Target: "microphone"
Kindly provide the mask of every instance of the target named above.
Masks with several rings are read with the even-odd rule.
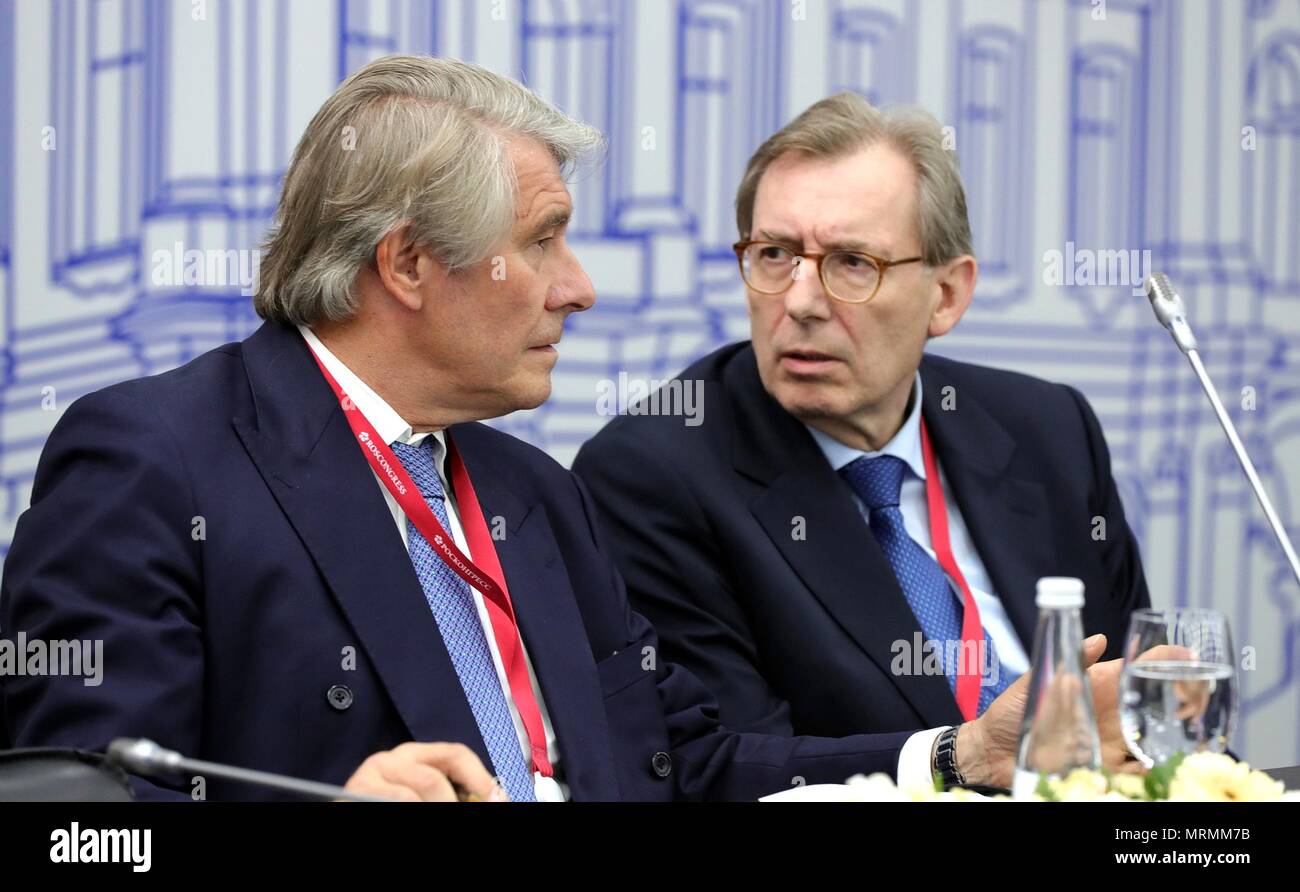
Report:
[[[338,786],[199,760],[188,759],[178,752],[166,749],[148,739],[118,738],[111,742],[106,753],[107,759],[130,773],[151,778],[174,778],[183,773],[217,777],[314,799],[378,802],[389,802],[397,800],[354,793]]]
[[[1148,297],[1157,319],[1170,333],[1176,345],[1187,356],[1246,475],[1298,582],[1300,582],[1300,560],[1260,480],[1252,461],[1239,437],[1232,421],[1219,398],[1200,357],[1196,339],[1187,320],[1184,303],[1166,274],[1155,274],[1148,280]]]
[[[1158,321],[1169,331],[1180,350],[1185,354],[1197,350],[1198,344],[1186,318],[1184,303],[1168,278],[1165,274],[1155,274],[1149,278],[1148,297]]]

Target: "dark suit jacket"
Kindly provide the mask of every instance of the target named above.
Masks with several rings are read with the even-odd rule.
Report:
[[[703,381],[703,424],[690,428],[680,416],[629,415],[617,418],[583,447],[573,467],[591,489],[635,608],[658,630],[665,655],[695,673],[719,700],[722,720],[730,727],[781,734],[835,735],[921,729],[962,720],[945,677],[892,673],[893,642],[911,642],[919,627],[849,488],[832,469],[808,431],[764,390],[749,343],[724,347],[683,371],[681,379]],[[923,414],[958,506],[1018,636],[1029,651],[1036,621],[1035,582],[1044,575],[1078,576],[1086,583],[1085,631],[1108,635],[1107,657],[1118,657],[1129,612],[1149,602],[1139,556],[1116,491],[1100,426],[1084,398],[1070,387],[928,355],[922,361]],[[1094,517],[1106,518],[1105,540],[1093,540]],[[794,518],[804,518],[806,541],[792,537]],[[950,385],[956,408],[945,411],[939,403]]]
[[[3,721],[15,746],[57,745],[102,749],[115,736],[143,736],[196,757],[341,784],[368,755],[409,740],[465,742],[489,765],[487,752],[393,518],[333,395],[296,330],[268,322],[245,342],[226,345],[166,374],[119,384],[75,401],[51,433],[39,463],[30,509],[20,517],[0,588],[0,628],[10,637],[104,641],[103,683],[91,688],[81,678],[28,676],[0,678]],[[574,799],[755,798],[795,782],[839,782],[858,771],[894,771],[902,734],[819,740],[728,733],[716,721],[716,708],[696,678],[659,657],[654,630],[629,608],[621,578],[593,529],[590,499],[578,479],[537,449],[481,424],[451,427],[487,517],[507,520],[499,556],[557,737],[564,775]],[[208,798],[261,798],[265,792],[209,781]],[[343,685],[352,695],[346,709],[326,694]],[[355,668],[344,668],[348,648],[355,648]],[[165,790],[141,784],[144,795],[165,795]]]

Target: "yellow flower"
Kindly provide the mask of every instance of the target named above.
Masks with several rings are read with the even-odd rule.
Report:
[[[1097,772],[1082,768],[1075,768],[1063,779],[1049,779],[1049,785],[1057,801],[1097,801],[1106,797],[1108,785],[1105,776]]]
[[[1170,784],[1169,797],[1170,801],[1211,801],[1216,802],[1281,800],[1285,786],[1261,771],[1254,771],[1245,763],[1236,761],[1226,754],[1202,752],[1188,755],[1179,766]]]
[[[1001,795],[990,797],[968,789],[958,787],[935,795],[936,801],[971,802],[985,802],[999,800],[1009,801],[1009,797]]]
[[[891,802],[986,801],[991,799],[976,792],[958,788],[938,793],[930,784],[910,785],[900,788],[888,774],[877,773],[869,776],[857,775],[848,779],[845,794],[845,799],[850,801]]]
[[[887,774],[878,772],[868,776],[859,774],[852,777],[847,781],[848,795],[853,801],[872,802],[898,802],[914,800],[895,785],[894,780]]]
[[[1128,799],[1147,800],[1147,795],[1144,778],[1138,775],[1130,774],[1116,774],[1111,777],[1111,789]]]

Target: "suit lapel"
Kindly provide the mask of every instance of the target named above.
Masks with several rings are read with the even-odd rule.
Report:
[[[920,366],[923,384],[923,415],[933,439],[937,457],[972,539],[1017,634],[1026,649],[1031,649],[1037,613],[1034,603],[1035,584],[1045,567],[1060,566],[1056,555],[1034,550],[1049,527],[1048,500],[1042,483],[1013,476],[1010,472],[1016,447],[1013,437],[985,410],[972,400],[939,364],[926,358]],[[945,393],[953,395],[953,404],[945,409]]]
[[[618,785],[603,698],[591,648],[569,579],[544,507],[539,504],[525,504],[514,494],[528,489],[507,485],[518,470],[501,462],[483,436],[486,432],[480,425],[456,425],[450,431],[465,462],[489,528],[497,516],[506,520],[506,536],[495,544],[521,633],[550,717],[562,759],[561,770],[573,800],[606,800],[618,797]]]
[[[251,458],[306,547],[415,741],[456,740],[470,746],[490,766],[487,751],[407,552],[368,464],[360,453],[346,419],[297,330],[269,322],[243,343],[243,357],[255,405],[254,417],[233,419],[233,424]]]
[[[747,349],[729,369],[727,386],[735,398],[737,409],[733,461],[737,470],[762,486],[750,509],[780,553],[820,603],[915,708],[927,725],[956,724],[962,720],[947,680],[941,675],[901,676],[890,668],[895,658],[894,641],[904,641],[910,647],[920,629],[889,563],[862,517],[847,485],[840,479],[803,425],[767,394],[758,375],[752,352]],[[806,538],[796,537],[797,519],[802,518]]]

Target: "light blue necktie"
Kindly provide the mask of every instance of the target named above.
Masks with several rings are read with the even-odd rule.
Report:
[[[434,551],[409,517],[407,521],[409,553],[423,590],[485,743],[495,771],[512,801],[535,801],[533,783],[470,588]],[[417,446],[395,442],[391,446],[443,528],[450,533],[444,490],[437,471],[434,450],[438,440],[430,434]]]
[[[946,653],[944,642],[961,640],[963,605],[957,592],[936,560],[907,533],[899,505],[902,481],[907,467],[903,460],[894,456],[884,455],[871,458],[861,457],[840,469],[840,473],[869,509],[869,527],[892,567],[925,638],[939,645],[939,653],[950,688],[955,692],[957,662],[944,660]],[[985,629],[986,664],[1000,668],[997,682],[989,685],[981,684],[978,713],[982,714],[988,706],[1014,679],[998,662],[993,643]]]

